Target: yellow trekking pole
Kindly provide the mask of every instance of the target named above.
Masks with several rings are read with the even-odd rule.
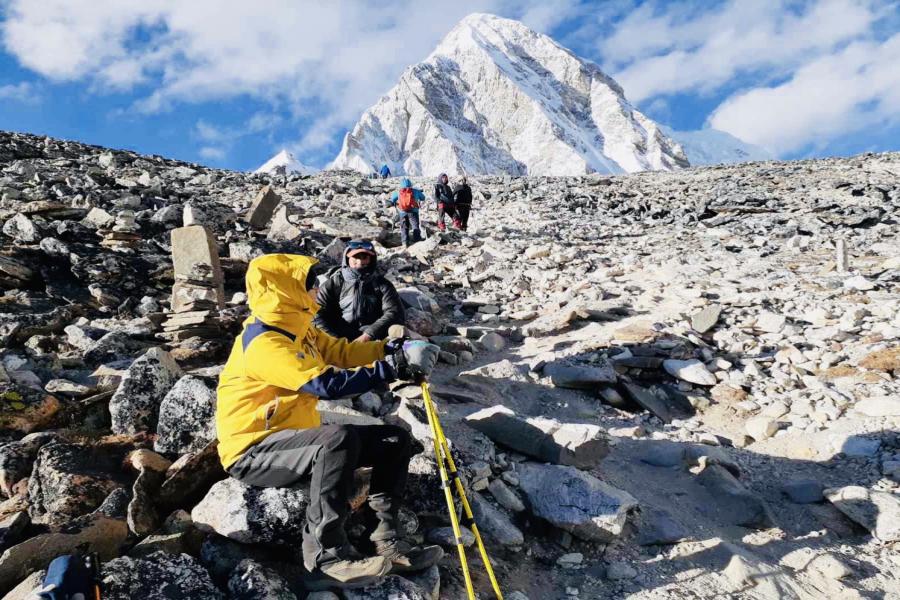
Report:
[[[450,515],[451,523],[456,540],[469,600],[474,600],[475,596],[461,535],[458,517],[452,495],[450,479],[454,481],[457,493],[461,501],[466,519],[465,524],[470,527],[476,539],[481,557],[498,600],[504,600],[493,570],[491,562],[476,523],[455,463],[452,458],[449,446],[438,417],[437,411],[431,397],[429,384],[423,380],[422,385],[423,397],[427,416],[434,439],[435,458],[438,465]]]

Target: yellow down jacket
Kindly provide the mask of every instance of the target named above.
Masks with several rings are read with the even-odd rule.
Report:
[[[318,307],[308,294],[304,285],[308,271],[317,261],[311,257],[283,254],[272,254],[256,258],[248,266],[246,284],[251,316],[244,321],[242,334],[237,338],[219,381],[216,418],[218,450],[222,464],[228,469],[248,448],[278,430],[317,427],[321,422],[316,407],[318,396],[299,389],[333,367],[344,369],[365,365],[384,358],[384,341],[351,343],[344,339],[338,340],[316,329],[311,323]]]

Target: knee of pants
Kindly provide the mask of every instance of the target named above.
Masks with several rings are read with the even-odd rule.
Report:
[[[352,452],[358,453],[360,446],[360,440],[356,431],[349,427],[341,425],[328,426],[332,431],[324,445],[325,448],[330,451],[343,450],[348,450]]]

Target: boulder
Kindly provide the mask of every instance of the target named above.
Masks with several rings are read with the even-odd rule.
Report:
[[[13,493],[12,488],[18,482],[30,476],[38,451],[44,446],[59,439],[56,433],[49,432],[36,432],[25,436],[20,440],[8,443],[0,447],[0,491],[7,497],[11,497]]]
[[[571,465],[583,468],[592,468],[609,453],[609,438],[600,427],[587,424],[564,424],[554,420],[542,418],[523,419],[504,406],[498,405],[474,412],[466,417],[465,421],[468,425],[486,435],[493,441],[534,458],[547,462],[564,465]]]
[[[0,382],[0,430],[25,434],[48,427],[53,421],[63,406],[56,397],[30,386],[39,382],[22,380],[23,384],[8,382]],[[34,380],[33,373],[23,371],[18,374],[26,373]],[[14,377],[18,372],[13,372],[10,377]]]
[[[238,564],[231,574],[228,581],[228,589],[230,593],[230,598],[234,600],[297,600],[297,596],[292,591],[287,581],[275,571],[266,567],[251,559],[245,559]]]
[[[96,446],[66,443],[52,443],[42,447],[38,453],[28,484],[28,493],[30,501],[29,513],[35,522],[53,525],[63,525],[75,518],[86,514],[99,507],[113,490],[127,485],[127,479],[121,471],[123,453]]]
[[[156,431],[161,401],[183,375],[181,370],[169,354],[160,348],[151,348],[129,367],[109,403],[113,432],[119,434],[132,434],[143,431]]]
[[[258,229],[266,228],[276,208],[280,202],[280,197],[268,184],[258,192],[245,216],[245,221],[252,227]]]
[[[120,557],[103,564],[101,568],[101,577],[104,600],[133,600],[139,598],[143,600],[225,600],[225,596],[216,587],[206,569],[194,558],[186,554],[170,554],[159,552],[144,558]]]
[[[201,379],[191,375],[186,375],[177,381],[165,396],[160,404],[158,425],[156,430],[158,435],[153,448],[158,452],[181,454],[200,450],[216,438],[215,422],[216,392]]]
[[[169,510],[176,508],[186,508],[192,506],[201,499],[213,484],[227,477],[227,473],[223,469],[217,452],[218,440],[213,440],[201,450],[183,455],[167,469],[166,477],[155,498],[156,504],[161,508]]]
[[[212,532],[243,543],[275,543],[296,544],[301,538],[309,499],[307,490],[292,488],[260,488],[247,485],[231,477],[214,484],[201,502],[194,507],[191,516],[196,526],[203,531]]]
[[[4,550],[9,547],[20,541],[26,529],[30,524],[30,519],[26,511],[22,510],[11,514],[0,520],[0,550]]]
[[[702,362],[696,359],[684,360],[668,359],[663,361],[663,368],[671,375],[686,382],[704,386],[712,386],[717,385],[718,381],[713,373],[710,372]]]
[[[584,389],[593,389],[602,384],[613,383],[617,380],[615,371],[610,363],[605,363],[601,366],[571,365],[555,362],[544,365],[543,374],[550,377],[554,386],[563,388]]]
[[[824,491],[824,496],[839,510],[852,520],[869,530],[872,535],[884,542],[893,542],[900,541],[900,497],[894,494],[872,490],[859,486],[846,486],[838,488],[829,488]]]
[[[603,482],[591,475],[569,466],[547,465],[532,463],[520,463],[518,472],[520,487],[533,514],[578,537],[589,541],[608,542],[621,535],[629,511],[637,506],[637,500],[628,493]]]
[[[700,334],[705,333],[714,327],[717,323],[722,311],[721,305],[715,304],[711,304],[691,316],[691,327]]]
[[[761,529],[773,526],[773,520],[766,503],[763,499],[746,488],[732,473],[727,467],[719,464],[710,464],[697,477],[698,482],[709,490],[715,500],[709,508],[726,524]]]
[[[504,512],[495,507],[481,496],[477,491],[472,491],[467,494],[476,524],[480,532],[504,546],[518,547],[524,543],[524,535],[512,522]]]

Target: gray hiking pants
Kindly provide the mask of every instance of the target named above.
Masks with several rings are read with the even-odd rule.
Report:
[[[315,428],[278,431],[251,447],[228,471],[231,476],[250,485],[262,487],[295,487],[310,476],[310,499],[303,536],[303,554],[306,565],[316,565],[335,557],[340,549],[348,543],[344,526],[349,510],[349,499],[352,489],[354,469],[361,466],[373,466],[368,502],[380,519],[383,514],[389,531],[379,526],[388,539],[397,535],[393,527],[394,521],[386,515],[396,514],[406,486],[408,466],[411,454],[411,437],[404,429],[391,425],[327,425]]]

